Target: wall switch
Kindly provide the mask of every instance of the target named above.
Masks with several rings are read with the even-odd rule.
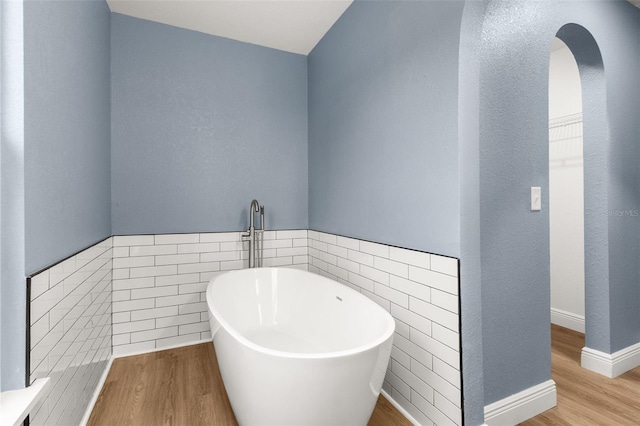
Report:
[[[531,187],[531,211],[540,211],[541,209],[541,187]]]

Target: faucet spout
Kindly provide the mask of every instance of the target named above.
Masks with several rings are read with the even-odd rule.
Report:
[[[254,199],[253,199],[250,205],[249,214],[250,224],[250,228],[254,228],[254,211],[255,213],[259,212],[260,207],[258,201]]]

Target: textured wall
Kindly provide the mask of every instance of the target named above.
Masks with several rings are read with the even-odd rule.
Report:
[[[247,228],[249,204],[254,197],[266,207],[266,229],[307,229],[307,122],[306,57],[115,14],[112,19],[112,220],[114,235],[154,233],[220,231],[239,231]]]
[[[581,75],[598,96],[585,97],[585,204],[587,208],[586,263],[592,267],[598,284],[592,293],[587,289],[587,346],[610,352],[640,341],[640,302],[637,289],[640,273],[637,260],[640,245],[638,217],[607,217],[611,208],[632,209],[640,203],[638,167],[637,119],[639,83],[630,70],[638,68],[640,12],[625,2],[516,2],[491,2],[484,17],[482,37],[479,43],[479,77],[480,251],[470,256],[469,261],[481,260],[484,395],[485,405],[547,380],[550,374],[549,327],[549,252],[547,127],[549,50],[552,39],[562,26],[570,22],[580,24],[593,34],[603,58],[604,67],[599,67],[586,38],[582,34],[569,43],[570,30],[562,39],[574,50],[583,47]],[[529,212],[529,189],[532,185],[543,187],[543,212]],[[588,157],[588,133],[592,138],[594,157]],[[462,229],[461,236],[479,231],[470,227]],[[597,76],[602,68],[606,79],[599,84]],[[476,184],[469,180],[462,185]]]
[[[480,226],[480,188],[479,184],[480,166],[480,135],[479,130],[480,112],[478,108],[479,100],[479,77],[480,59],[477,54],[477,43],[482,33],[482,26],[488,2],[467,2],[465,6],[461,28],[459,58],[459,106],[458,117],[460,172],[460,225],[461,229],[460,286],[462,350],[464,409],[465,424],[470,425],[484,424],[484,395],[482,305],[482,280]]]
[[[31,273],[111,235],[110,203],[110,13],[105,1],[28,1],[24,3],[25,131],[25,190],[26,272]]]
[[[460,2],[367,2],[355,1],[309,56],[309,227],[316,230],[448,255],[459,256],[459,196],[457,142],[457,79],[459,28],[464,3]]]

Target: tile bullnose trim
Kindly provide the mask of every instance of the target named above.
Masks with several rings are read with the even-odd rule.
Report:
[[[511,425],[520,423],[553,407],[557,404],[557,393],[555,381],[551,380],[546,381],[488,405],[484,407],[485,423],[487,426]]]
[[[581,366],[584,368],[610,378],[614,378],[639,366],[640,366],[640,342],[610,354],[586,347],[582,348],[581,359]]]
[[[106,242],[112,238],[112,236],[108,236],[92,244],[88,245],[81,249],[65,257],[60,260],[48,265],[41,268],[33,272],[26,275],[26,279],[28,280],[64,262],[96,246],[98,246]]]
[[[440,257],[438,258],[449,259],[459,261],[459,257],[452,255],[438,253],[426,250],[406,247],[389,243],[371,240],[354,236],[350,236],[342,234],[337,234],[332,232],[326,231],[321,231],[314,229],[310,228],[306,230],[310,233],[308,238],[312,238],[311,232],[316,234],[313,237],[315,240],[319,234],[330,235],[338,239],[357,241],[379,245],[383,246],[387,246],[390,248],[405,250],[418,253],[424,253],[436,256]]]

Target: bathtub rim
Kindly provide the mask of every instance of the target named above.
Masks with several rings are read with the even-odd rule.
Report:
[[[374,305],[374,309],[379,310],[387,320],[387,326],[381,336],[366,344],[346,350],[316,353],[304,353],[288,352],[271,349],[257,344],[249,340],[231,326],[220,314],[210,302],[211,298],[210,294],[212,290],[214,282],[224,276],[238,274],[248,269],[227,271],[219,275],[212,278],[207,285],[206,294],[206,301],[209,314],[213,314],[215,319],[228,334],[239,342],[253,350],[260,353],[271,356],[292,359],[332,359],[356,355],[379,347],[392,338],[395,332],[395,320],[389,312],[369,298],[357,291],[337,281],[327,277],[307,271],[280,267],[263,267],[261,268],[251,268],[261,270],[290,270],[312,275],[335,283],[344,286],[344,289],[356,295],[355,298],[361,298]],[[215,335],[213,335],[211,340],[215,340]]]

